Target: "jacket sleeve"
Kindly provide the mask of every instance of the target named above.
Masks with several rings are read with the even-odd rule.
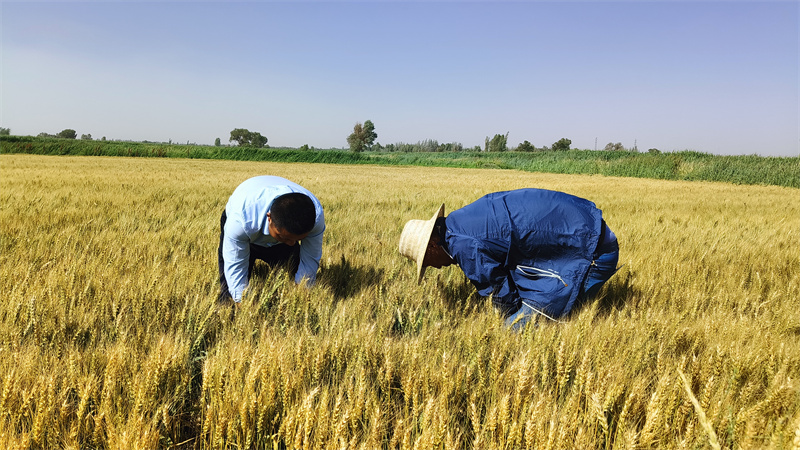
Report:
[[[487,240],[480,241],[469,237],[463,237],[453,240],[450,244],[451,254],[467,277],[474,284],[480,296],[487,297],[491,296],[494,306],[505,315],[512,313],[519,307],[519,294],[510,274],[505,266],[506,252],[504,244]]]

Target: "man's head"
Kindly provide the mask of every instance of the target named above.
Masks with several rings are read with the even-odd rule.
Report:
[[[454,262],[452,258],[442,245],[443,228],[445,227],[445,217],[438,217],[435,221],[434,227],[423,259],[423,267],[429,267],[440,268],[453,264]]]
[[[411,220],[407,222],[400,237],[399,250],[402,255],[416,262],[417,266],[417,279],[419,283],[424,275],[425,269],[429,266],[439,268],[443,266],[451,264],[452,260],[440,245],[438,235],[433,233],[438,218],[444,217],[444,205],[443,203],[430,220]]]
[[[275,198],[267,215],[269,222],[268,230],[270,235],[278,241],[291,246],[306,237],[313,228],[316,221],[316,207],[308,196],[301,193],[288,193]]]

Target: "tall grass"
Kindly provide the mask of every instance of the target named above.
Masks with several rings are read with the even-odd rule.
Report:
[[[476,448],[664,448],[797,449],[800,444],[800,266],[800,196],[792,188],[483,170],[157,159],[1,155],[0,164],[0,289],[6,294],[0,306],[0,448]],[[536,186],[564,191],[595,200],[621,241],[621,268],[596,300],[561,324],[543,323],[517,334],[506,329],[487,301],[479,298],[457,267],[432,272],[417,286],[411,265],[396,250],[399,233],[407,219],[428,217],[442,201],[450,212],[490,191]],[[242,180],[258,174],[278,174],[301,183],[317,195],[325,207],[328,228],[317,286],[297,287],[285,273],[258,266],[251,290],[236,314],[215,305],[218,220],[228,196]]]
[[[771,185],[800,188],[800,157],[721,156],[689,151],[655,154],[624,151],[600,151],[580,150],[527,153],[523,152],[374,152],[356,153],[340,150],[302,150],[286,148],[258,148],[224,147],[109,141],[88,141],[11,136],[0,136],[0,154],[21,154],[148,157],[173,158],[341,164],[403,165],[463,168],[496,168],[560,174],[593,174],[610,176],[695,181],[716,181],[740,184]]]

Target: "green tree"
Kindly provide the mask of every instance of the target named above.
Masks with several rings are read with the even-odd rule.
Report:
[[[65,129],[58,133],[57,137],[61,138],[70,139],[76,139],[77,135],[76,131],[72,129]]]
[[[244,146],[260,148],[266,146],[268,139],[258,132],[252,132],[246,129],[238,128],[231,131],[229,142],[236,141],[238,146]]]
[[[82,134],[81,136],[81,140],[93,140],[91,134]]]
[[[536,151],[535,146],[534,146],[528,141],[526,140],[520,144],[517,148],[517,151],[524,152],[532,152]]]
[[[571,140],[566,138],[563,138],[553,144],[552,146],[552,150],[555,151],[566,151],[570,149],[571,144]]]
[[[375,126],[371,120],[366,120],[363,127],[364,131],[364,137],[365,141],[364,142],[367,149],[371,149],[375,142],[378,136],[375,130]]]
[[[363,151],[365,146],[364,139],[364,131],[363,127],[361,123],[356,123],[354,126],[353,132],[347,137],[347,141],[351,150],[352,151],[357,153]]]
[[[360,123],[356,123],[353,129],[353,133],[348,136],[347,141],[352,152],[361,152],[371,148],[377,136],[374,130],[375,128],[371,120],[367,120],[363,125]]]
[[[624,150],[623,144],[619,142],[617,143],[609,143],[605,146],[604,150],[607,151],[620,151]]]
[[[253,132],[253,134],[251,138],[251,145],[258,148],[266,147],[268,139],[264,136],[257,132]]]
[[[215,140],[215,141],[214,145],[217,146],[221,146],[221,141],[219,137],[218,136]]]
[[[0,127],[0,135],[4,135],[6,136],[10,135],[10,128],[6,128]]]
[[[237,145],[244,145],[249,142],[249,130],[241,128],[236,128],[230,132],[229,142],[236,142]]]
[[[508,150],[507,144],[508,132],[504,135],[497,134],[490,140],[487,135],[485,142],[485,151],[492,152],[502,152]]]

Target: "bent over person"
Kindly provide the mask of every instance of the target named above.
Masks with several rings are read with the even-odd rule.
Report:
[[[554,320],[564,316],[598,292],[603,284],[615,273],[619,255],[617,238],[603,219],[601,211],[590,201],[561,192],[539,189],[520,189],[489,194],[445,216],[443,204],[430,220],[411,220],[407,222],[400,238],[399,249],[401,254],[416,262],[419,283],[427,267],[439,268],[456,263],[483,297],[491,296],[494,305],[506,319],[506,324],[520,330],[532,317],[541,316]]]
[[[218,250],[220,289],[218,301],[223,303],[232,300],[237,303],[241,301],[243,292],[248,285],[254,263],[258,258],[271,266],[285,264],[298,284],[304,281],[311,285],[315,282],[322,251],[323,234],[325,227],[323,209],[319,201],[310,191],[295,183],[277,176],[257,176],[244,181],[232,193],[222,214],[220,224],[220,240]]]

